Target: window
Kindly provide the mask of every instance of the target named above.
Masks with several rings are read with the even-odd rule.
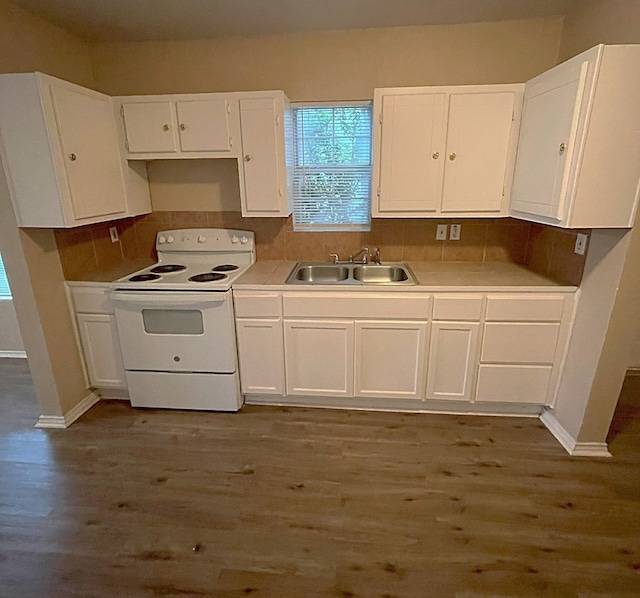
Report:
[[[0,300],[6,299],[10,299],[12,298],[2,259],[1,253],[0,255]]]
[[[293,197],[294,230],[339,231],[370,229],[371,159],[372,103],[358,103],[299,105],[293,107],[294,150]]]

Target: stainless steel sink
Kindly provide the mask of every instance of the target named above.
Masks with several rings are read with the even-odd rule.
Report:
[[[377,284],[386,283],[395,283],[407,281],[409,277],[406,269],[402,266],[376,265],[363,265],[353,269],[353,277],[357,280],[363,283],[373,283]]]
[[[307,264],[296,269],[295,280],[303,282],[320,284],[333,283],[345,280],[349,277],[349,272],[348,267],[330,264]]]
[[[409,267],[403,263],[381,264],[369,264],[343,263],[335,264],[328,262],[298,262],[286,280],[286,284],[325,285],[376,285],[380,286],[391,285],[416,285],[417,282]]]

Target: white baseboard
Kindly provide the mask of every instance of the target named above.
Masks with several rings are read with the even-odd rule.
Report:
[[[0,358],[26,358],[27,356],[25,351],[16,351],[0,350]]]
[[[100,400],[100,396],[96,392],[92,392],[88,395],[76,405],[66,414],[62,416],[55,416],[41,415],[35,425],[36,428],[63,429],[68,427]]]
[[[577,442],[571,435],[557,420],[550,409],[546,408],[540,413],[540,419],[546,427],[571,456],[598,457],[603,458],[612,456],[609,451],[606,443],[586,442]]]

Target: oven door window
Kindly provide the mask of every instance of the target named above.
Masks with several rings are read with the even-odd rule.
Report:
[[[200,310],[178,309],[143,309],[142,314],[144,329],[148,334],[169,335],[204,335],[204,325],[202,312]]]

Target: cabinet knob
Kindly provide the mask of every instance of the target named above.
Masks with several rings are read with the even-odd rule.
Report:
[[[457,154],[454,152],[452,152],[449,156],[450,161],[453,161],[457,158]]]
[[[432,157],[435,161],[436,160],[440,157],[440,153],[437,151],[432,153]]]
[[[162,128],[165,132],[170,130],[170,126],[168,124],[164,124]]]
[[[566,148],[566,144],[565,143],[561,143],[559,147],[559,155],[561,155],[565,152]]]
[[[69,159],[72,161],[76,161],[77,159],[77,155],[75,153],[71,153],[69,156]]]
[[[249,162],[251,160],[251,156],[248,154],[247,153],[244,157],[244,161],[247,162]]]
[[[180,130],[182,131],[186,130],[187,126],[183,123],[181,123],[180,126]]]

